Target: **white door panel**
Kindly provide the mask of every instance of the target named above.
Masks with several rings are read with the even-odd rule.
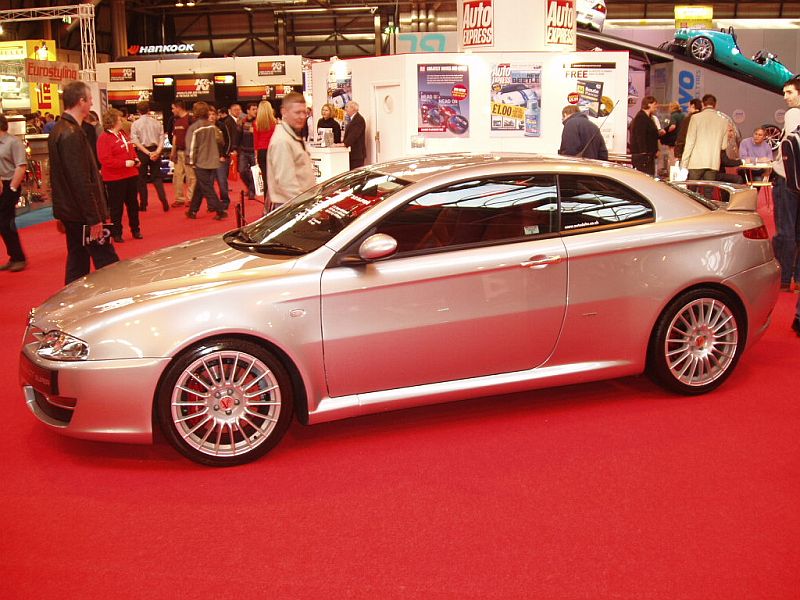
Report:
[[[373,84],[373,95],[374,103],[373,112],[375,123],[373,138],[373,162],[378,163],[403,157],[403,128],[399,126],[402,119],[403,112],[401,87],[399,83]]]

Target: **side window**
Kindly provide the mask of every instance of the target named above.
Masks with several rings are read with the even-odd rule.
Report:
[[[607,178],[588,175],[559,175],[561,203],[561,227],[563,232],[568,232],[583,228],[638,223],[654,219],[654,211],[652,206],[647,200],[619,182]]]
[[[459,182],[426,194],[410,202],[384,219],[376,231],[390,235],[398,241],[398,252],[403,252],[495,242],[518,240],[557,232],[557,194],[554,175],[503,175]]]

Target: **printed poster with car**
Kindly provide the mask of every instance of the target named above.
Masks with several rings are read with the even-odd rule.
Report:
[[[566,85],[564,96],[560,101],[561,106],[569,104],[576,105],[600,128],[608,149],[612,148],[613,142],[613,127],[616,118],[622,118],[627,119],[627,90],[623,92],[616,86],[617,70],[617,62],[590,62],[584,61],[563,64],[563,76],[562,80]],[[614,108],[621,101],[625,109],[625,114],[621,117],[610,117]]]
[[[519,64],[501,63],[493,66],[491,74],[491,90],[490,94],[491,116],[491,136],[496,137],[541,137],[541,94],[542,64]]]
[[[418,68],[418,101],[419,105],[418,132],[434,137],[469,137],[469,73],[467,65],[449,64],[420,64]]]

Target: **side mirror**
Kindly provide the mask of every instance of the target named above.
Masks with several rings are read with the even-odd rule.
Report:
[[[386,234],[377,233],[364,240],[360,246],[358,252],[360,258],[366,261],[372,261],[388,257],[394,254],[397,250],[397,240]]]

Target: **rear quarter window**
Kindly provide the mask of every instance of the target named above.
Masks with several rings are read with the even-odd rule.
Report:
[[[615,180],[598,176],[578,174],[574,175],[559,175],[559,187],[561,222],[561,231],[567,233],[588,228],[615,226],[624,226],[652,221],[655,217],[655,212],[650,202],[630,188]]]

